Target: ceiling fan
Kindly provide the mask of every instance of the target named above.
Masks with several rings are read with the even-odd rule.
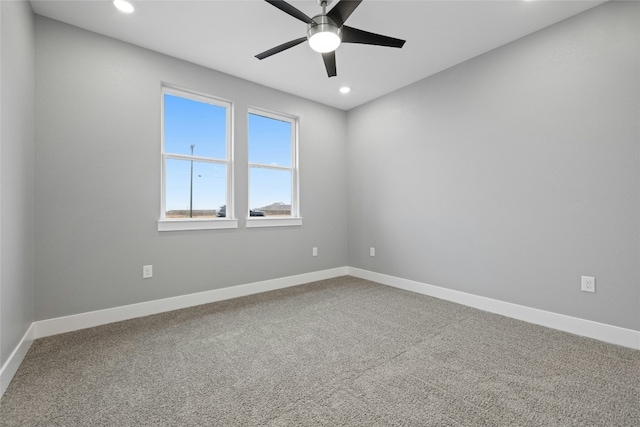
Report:
[[[344,23],[363,0],[340,0],[327,14],[326,9],[332,0],[317,0],[322,9],[322,13],[311,18],[290,4],[282,0],[264,0],[282,11],[307,24],[307,36],[289,41],[259,54],[255,57],[261,60],[300,44],[307,40],[312,49],[322,54],[328,77],[336,76],[336,66],[335,51],[341,43],[354,43],[401,48],[406,41],[395,38],[369,32],[344,25]]]

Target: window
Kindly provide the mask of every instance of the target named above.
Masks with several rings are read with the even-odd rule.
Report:
[[[250,109],[248,116],[249,191],[249,209],[247,223],[247,227],[302,225],[299,210],[297,135],[297,118],[255,109]]]
[[[233,216],[232,189],[232,176],[231,107],[231,103],[203,95],[163,86],[162,95],[162,202],[160,220],[157,227],[161,231],[224,228],[237,228],[237,221]]]

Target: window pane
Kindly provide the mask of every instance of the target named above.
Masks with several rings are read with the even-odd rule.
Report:
[[[254,212],[250,215],[257,216],[264,216],[259,212],[263,212],[265,216],[291,216],[291,171],[285,171],[252,167],[250,170],[250,209]]]
[[[291,166],[291,123],[261,116],[254,114],[248,114],[249,162],[289,167]]]
[[[193,154],[197,156],[226,159],[226,108],[168,94],[164,94],[164,149],[166,153],[191,155],[191,146],[194,146]]]
[[[216,216],[221,206],[226,204],[226,165],[193,161],[193,175],[191,171],[191,161],[186,160],[166,159],[165,179],[166,193],[165,203],[166,211],[165,218],[212,218]]]

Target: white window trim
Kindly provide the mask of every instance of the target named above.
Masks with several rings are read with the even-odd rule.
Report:
[[[238,228],[238,220],[236,219],[219,218],[213,219],[200,219],[197,218],[193,219],[166,219],[158,221],[158,231],[178,231],[201,230],[228,229],[233,229]]]
[[[238,227],[238,221],[235,216],[234,195],[234,182],[233,119],[234,105],[231,101],[168,84],[163,83],[161,93],[161,197],[160,218],[158,222],[158,231],[210,230],[215,229],[229,229]],[[166,218],[166,206],[165,165],[166,159],[194,160],[225,165],[227,173],[226,204],[226,218],[200,218],[178,219]],[[166,153],[164,149],[164,94],[168,94],[226,108],[226,159],[221,159]]]
[[[303,217],[287,217],[279,218],[257,217],[250,217],[246,219],[246,228],[272,227],[293,226],[301,226]]]
[[[301,226],[303,217],[300,214],[299,169],[299,118],[295,116],[271,111],[255,107],[249,107],[247,114],[253,114],[281,121],[285,121],[291,124],[291,167],[276,166],[259,163],[248,162],[247,178],[249,183],[247,192],[248,200],[250,200],[250,174],[251,168],[257,167],[266,169],[291,171],[292,182],[291,185],[291,217],[285,217],[272,218],[264,217],[254,217],[246,216],[246,228],[272,227],[295,226]]]

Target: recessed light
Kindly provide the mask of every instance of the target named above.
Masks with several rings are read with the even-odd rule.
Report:
[[[113,0],[113,3],[115,7],[119,10],[124,13],[131,13],[135,10],[134,9],[133,5],[129,2],[125,0]]]
[[[344,86],[339,89],[340,92],[344,94],[349,93],[351,89],[349,88],[351,87]]]

